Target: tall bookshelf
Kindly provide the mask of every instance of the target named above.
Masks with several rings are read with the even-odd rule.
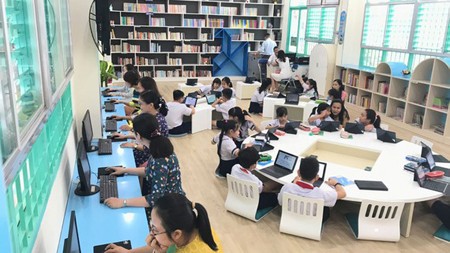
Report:
[[[233,36],[234,41],[249,41],[249,52],[257,51],[264,40],[264,36],[268,32],[272,34],[272,38],[279,44],[282,36],[281,24],[283,3],[279,0],[198,0],[181,1],[169,0],[111,0],[110,18],[111,22],[111,59],[117,75],[121,78],[123,65],[127,63],[134,63],[142,76],[161,77],[207,77],[212,76],[212,61],[221,51],[221,41],[213,37],[217,29],[226,28]]]
[[[335,66],[335,78],[341,78],[345,86],[345,90],[349,95],[346,102],[346,106],[358,110],[365,108],[370,108],[376,111],[387,123],[394,124],[420,135],[424,135],[433,140],[441,142],[450,140],[450,119],[449,115],[450,91],[450,59],[431,58],[420,62],[410,75],[403,75],[401,71],[408,68],[402,63],[381,63],[375,68],[363,68],[352,65]]]

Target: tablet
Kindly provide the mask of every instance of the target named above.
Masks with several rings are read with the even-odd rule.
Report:
[[[388,189],[382,181],[376,181],[358,180],[354,180],[355,184],[357,185],[360,190],[373,190],[384,191],[388,191]]]

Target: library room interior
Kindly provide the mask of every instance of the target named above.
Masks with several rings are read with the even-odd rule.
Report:
[[[66,0],[0,0],[0,238],[1,252],[115,253],[268,252],[397,252],[450,252],[450,0]]]

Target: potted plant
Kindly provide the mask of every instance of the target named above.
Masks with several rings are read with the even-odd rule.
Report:
[[[106,87],[109,82],[113,79],[117,80],[118,79],[114,72],[114,68],[111,63],[103,60],[100,60],[100,64],[101,80],[101,85],[102,87]]]

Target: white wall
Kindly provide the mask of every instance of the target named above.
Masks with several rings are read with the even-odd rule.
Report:
[[[81,121],[87,109],[90,109],[91,119],[95,137],[101,137],[100,99],[99,90],[100,83],[99,58],[98,51],[92,39],[89,26],[89,9],[92,1],[69,0],[70,18],[70,25],[72,37],[73,52],[74,72],[72,80],[72,96],[74,108],[73,108],[76,125],[77,133],[81,133]]]

